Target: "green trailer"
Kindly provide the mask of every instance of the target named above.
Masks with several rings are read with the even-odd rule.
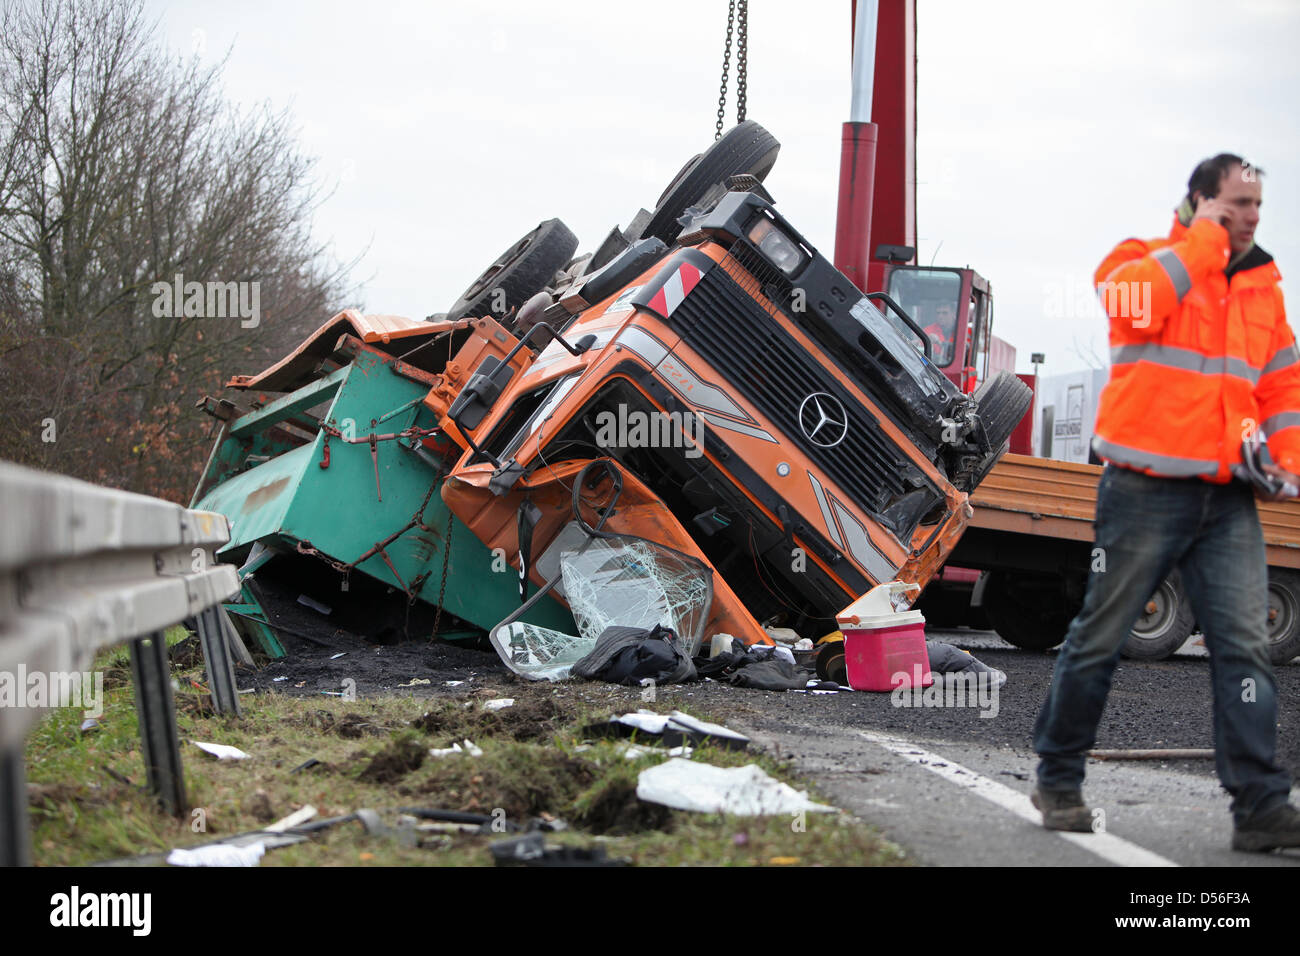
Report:
[[[378,591],[432,611],[439,638],[478,639],[521,604],[519,579],[502,554],[494,554],[450,514],[439,494],[444,476],[463,450],[439,429],[438,416],[423,401],[439,380],[432,355],[448,356],[462,339],[463,322],[435,331],[428,325],[344,312],[283,362],[243,385],[293,389],[242,414],[231,402],[205,398],[199,406],[220,421],[219,433],[190,507],[223,513],[230,521],[231,537],[218,556],[239,566],[242,594],[227,606],[241,632],[272,657],[285,656],[284,642],[268,614],[259,582],[269,564],[284,558],[315,563],[338,587],[329,604],[374,600]],[[546,596],[524,617],[531,623],[572,633],[573,617],[562,604]],[[379,326],[400,322],[403,336]]]

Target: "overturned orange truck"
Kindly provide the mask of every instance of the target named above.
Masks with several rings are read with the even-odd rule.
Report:
[[[779,623],[813,639],[835,629],[835,614],[878,583],[895,580],[925,585],[948,557],[972,513],[966,499],[1001,455],[1030,401],[1029,389],[1009,372],[989,379],[975,394],[963,394],[930,360],[931,339],[887,294],[863,294],[780,215],[760,182],[775,158],[777,141],[751,121],[736,128],[682,170],[652,212],[621,234],[616,230],[590,257],[570,259],[577,241],[557,249],[548,223],[506,252],[447,314],[425,322],[343,314],[263,376],[231,380],[234,387],[299,390],[241,418],[232,413],[195,499],[230,514],[235,530],[230,558],[254,570],[270,550],[310,555],[344,576],[359,569],[414,603],[434,604],[487,630],[495,607],[506,620],[528,591],[558,580],[560,559],[596,537],[639,539],[684,556],[712,578],[707,617],[693,644],[723,631],[749,643],[769,641],[763,625]],[[286,504],[268,520],[268,500],[328,480],[312,507]],[[523,579],[509,601],[488,566],[505,558]],[[453,518],[477,539],[473,553],[452,546]],[[371,530],[400,520],[408,524],[366,547]],[[346,512],[319,508],[320,496],[347,495]],[[506,290],[510,308],[490,316],[486,303]],[[343,416],[363,423],[351,438],[340,433]],[[334,405],[314,417],[308,406],[332,394]],[[357,524],[346,537],[331,523],[344,518]]]
[[[490,548],[503,548],[539,585],[554,561],[539,560],[577,524],[652,541],[697,557],[715,571],[713,607],[705,635],[723,631],[750,643],[768,640],[759,622],[778,620],[807,637],[834,630],[834,614],[877,583],[897,579],[924,585],[948,556],[971,515],[966,496],[996,461],[1028,404],[1028,388],[1007,372],[973,396],[961,394],[928,359],[929,338],[885,296],[864,296],[785,221],[759,192],[740,188],[690,220],[672,248],[657,238],[643,239],[566,291],[500,358],[484,358],[463,390],[433,390],[426,401],[441,412],[445,432],[468,448],[441,487],[448,508]]]

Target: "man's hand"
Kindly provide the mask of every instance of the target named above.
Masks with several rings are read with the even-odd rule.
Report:
[[[1265,473],[1285,483],[1282,491],[1275,495],[1271,496],[1266,495],[1257,490],[1256,495],[1260,500],[1277,502],[1295,498],[1300,491],[1300,476],[1285,470],[1278,466],[1265,464],[1262,469]]]
[[[1192,222],[1201,219],[1210,219],[1229,229],[1234,215],[1234,210],[1229,204],[1221,200],[1213,198],[1200,197],[1197,202]]]

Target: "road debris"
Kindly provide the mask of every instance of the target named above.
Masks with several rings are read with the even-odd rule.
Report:
[[[247,845],[241,846],[222,843],[210,844],[190,849],[177,848],[170,851],[166,859],[167,863],[174,866],[193,867],[248,867],[257,866],[266,851],[266,845],[260,841]]]
[[[723,768],[680,758],[673,758],[663,764],[640,771],[636,791],[638,799],[676,809],[707,813],[725,813],[744,816],[753,816],[809,812],[837,812],[835,808],[810,801],[807,794],[773,778],[755,764],[732,768]]]
[[[248,759],[251,755],[236,747],[214,743],[191,741],[197,747],[220,760],[237,760]]]
[[[676,757],[689,758],[694,751],[690,746],[679,746],[664,750],[646,747],[636,744],[629,744],[622,753],[625,759],[632,760],[650,756],[665,758],[670,757]]]
[[[594,866],[607,867],[628,865],[628,861],[616,858],[608,858],[604,847],[581,848],[568,846],[547,846],[542,833],[532,833],[526,835],[493,843],[489,849],[497,866]]]
[[[1215,759],[1216,751],[1211,748],[1172,748],[1170,749],[1103,749],[1087,751],[1087,757],[1099,760],[1171,760],[1194,759]]]
[[[435,757],[462,755],[473,757],[477,757],[482,756],[483,750],[467,739],[462,742],[464,744],[453,743],[450,748],[437,749],[435,748],[428,751],[429,755]]]
[[[315,817],[317,813],[316,807],[310,805],[306,805],[278,821],[264,828],[267,832],[276,833],[282,833],[286,831],[295,829]]]
[[[608,721],[585,726],[581,732],[588,737],[650,737],[663,746],[674,747],[689,744],[697,746],[708,743],[735,750],[746,750],[750,742],[749,738],[718,724],[700,720],[676,710],[666,715],[646,710],[611,717]]]

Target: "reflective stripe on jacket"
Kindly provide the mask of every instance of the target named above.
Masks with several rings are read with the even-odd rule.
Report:
[[[1108,255],[1096,272],[1097,291],[1110,317],[1111,376],[1099,402],[1093,447],[1103,459],[1154,475],[1199,478],[1220,483],[1230,480],[1232,466],[1241,463],[1240,444],[1256,428],[1264,429],[1274,461],[1291,472],[1300,471],[1300,352],[1286,318],[1278,271],[1271,256],[1256,246],[1230,268],[1228,231],[1216,222],[1198,219],[1188,228],[1176,221],[1168,239],[1125,240]]]

